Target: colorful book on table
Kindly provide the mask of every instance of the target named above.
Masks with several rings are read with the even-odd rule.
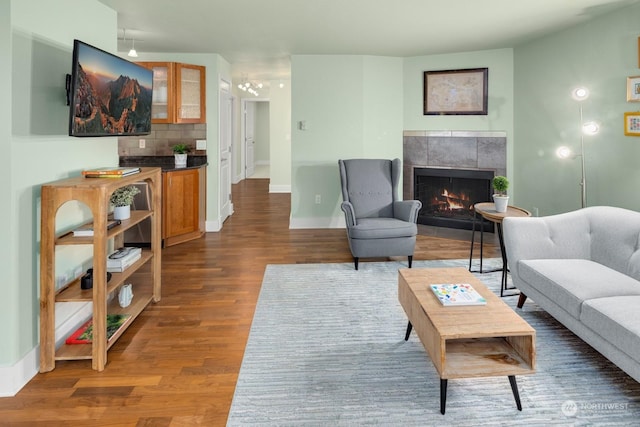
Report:
[[[462,283],[464,284],[432,284],[430,286],[435,295],[444,306],[454,306],[477,305],[486,305],[486,300],[471,286],[473,285]]]

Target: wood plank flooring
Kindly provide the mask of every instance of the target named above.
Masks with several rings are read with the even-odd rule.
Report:
[[[224,426],[231,403],[266,264],[352,262],[344,229],[289,230],[290,194],[268,194],[268,179],[250,179],[233,186],[234,214],[225,222],[221,233],[208,233],[201,239],[163,249],[162,301],[149,306],[109,351],[107,367],[101,374],[92,370],[90,361],[57,362],[53,372],[37,375],[14,397],[0,399],[0,425],[25,426]],[[421,228],[414,260],[467,258],[469,253],[469,232],[453,232],[447,237],[447,230]],[[485,256],[497,256],[495,245],[485,245]]]

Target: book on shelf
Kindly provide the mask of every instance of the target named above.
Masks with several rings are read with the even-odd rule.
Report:
[[[93,337],[93,319],[86,322],[65,340],[66,344],[88,344],[92,343]],[[107,340],[111,338],[116,332],[122,328],[124,324],[131,316],[128,314],[107,314],[106,322],[107,336]]]
[[[102,167],[104,168],[89,169],[82,172],[83,176],[89,178],[98,178],[102,177],[109,178],[117,178],[132,175],[140,172],[140,167]]]
[[[478,305],[486,305],[486,299],[481,296],[470,284],[464,283],[460,284],[434,284],[430,285],[433,292],[439,301],[445,306],[455,306]]]
[[[107,272],[123,272],[141,258],[142,250],[138,247],[123,247],[110,254],[107,258]]]
[[[78,228],[73,230],[73,237],[90,237],[94,235],[93,223],[88,223]],[[107,231],[121,224],[121,220],[109,219],[107,222]]]

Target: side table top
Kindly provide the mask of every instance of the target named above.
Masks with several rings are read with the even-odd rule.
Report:
[[[481,203],[474,204],[474,210],[484,218],[488,220],[493,222],[497,222],[501,223],[504,218],[509,217],[527,217],[532,216],[530,212],[524,209],[514,206],[508,206],[506,212],[497,212],[495,209],[495,204],[490,202],[485,202]]]

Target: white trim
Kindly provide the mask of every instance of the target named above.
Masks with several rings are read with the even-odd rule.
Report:
[[[322,228],[346,228],[346,224],[344,216],[338,217],[319,217],[296,219],[290,218],[289,229],[299,229]]]
[[[205,224],[205,231],[208,232],[219,232],[221,229],[221,225],[219,220],[215,220],[217,221],[206,221]]]
[[[30,351],[20,360],[10,367],[0,367],[0,397],[13,397],[39,372],[39,359],[40,347],[38,345]]]
[[[269,188],[269,193],[291,193],[291,185],[271,185],[270,183]]]
[[[40,368],[39,363],[40,345],[37,345],[21,359],[12,366],[8,367],[0,367],[0,397],[10,397],[14,396],[38,373]],[[91,317],[92,313],[92,303],[56,303],[56,319],[63,319],[60,323],[56,325],[55,333],[56,341],[56,348],[62,344],[64,338],[68,336]]]

